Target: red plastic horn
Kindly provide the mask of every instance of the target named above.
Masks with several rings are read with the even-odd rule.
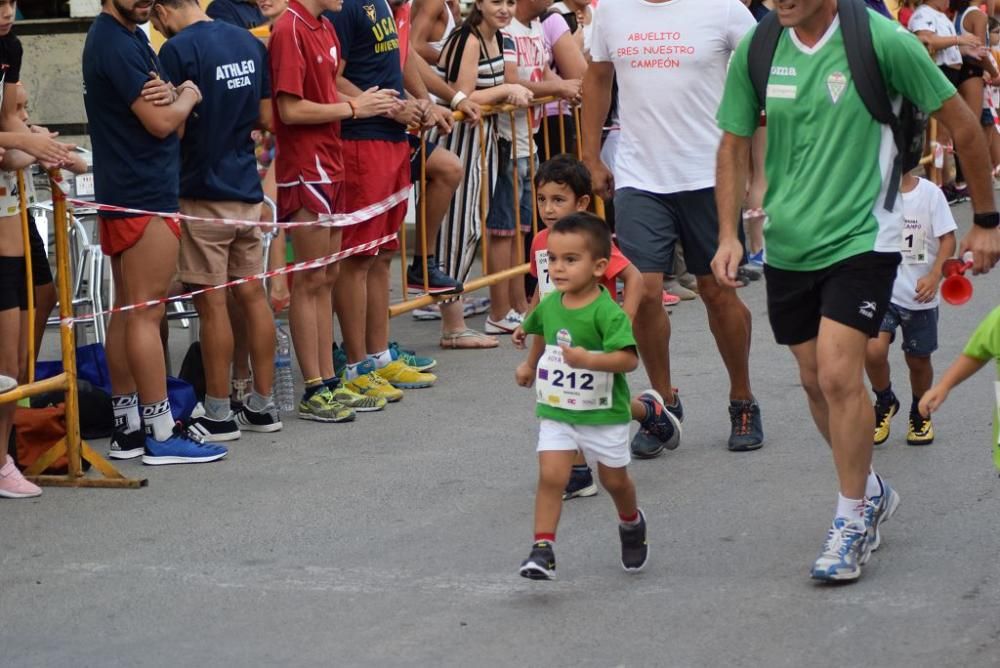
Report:
[[[964,276],[965,272],[973,266],[971,259],[965,261],[953,258],[945,261],[942,267],[942,273],[946,277],[940,288],[941,296],[947,303],[957,306],[967,303],[973,295],[973,287],[971,281]]]

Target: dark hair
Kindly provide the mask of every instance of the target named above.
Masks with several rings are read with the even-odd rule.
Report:
[[[592,196],[592,184],[590,172],[583,163],[570,154],[561,154],[553,157],[540,165],[535,176],[535,183],[536,189],[547,183],[557,183],[567,186],[578,199],[584,196]]]
[[[170,7],[177,8],[189,4],[201,4],[194,0],[154,0],[153,5],[164,5]]]
[[[956,12],[963,10],[967,8],[972,4],[970,0],[949,0],[949,7],[951,11]]]
[[[1000,29],[1000,21],[994,17],[989,17],[988,22],[988,31],[992,31]]]
[[[605,222],[600,218],[588,212],[577,212],[560,219],[551,229],[550,234],[579,234],[586,237],[588,247],[594,258],[610,259],[612,242],[611,234]]]

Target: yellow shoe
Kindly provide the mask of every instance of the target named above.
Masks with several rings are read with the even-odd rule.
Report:
[[[908,445],[928,445],[933,443],[934,437],[933,425],[930,418],[924,418],[918,415],[911,415],[909,419],[909,426],[907,438]]]
[[[890,432],[890,425],[892,417],[898,412],[900,405],[898,401],[894,398],[892,403],[887,406],[880,405],[877,401],[875,404],[875,426],[873,442],[876,446],[883,443],[889,438]]]
[[[409,389],[427,388],[432,386],[438,378],[433,374],[421,372],[409,366],[399,358],[384,367],[377,369],[375,373],[396,388]]]
[[[390,403],[400,401],[403,397],[403,392],[395,388],[387,381],[376,373],[373,362],[367,360],[358,367],[359,373],[358,377],[352,380],[346,380],[346,373],[342,378],[341,387],[345,388],[356,394],[383,400]]]
[[[358,412],[373,412],[382,410],[386,406],[387,400],[379,396],[372,396],[357,393],[341,385],[332,391],[333,398],[341,404]]]

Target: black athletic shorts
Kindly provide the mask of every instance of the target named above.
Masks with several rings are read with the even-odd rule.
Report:
[[[788,271],[765,265],[768,315],[777,343],[781,345],[797,345],[812,340],[818,335],[821,318],[827,318],[863,332],[872,338],[877,337],[890,300],[898,266],[901,260],[900,253],[867,252],[849,258],[825,268],[813,271]]]
[[[421,172],[421,150],[422,144],[419,136],[408,134],[407,136],[411,151],[410,155],[411,181],[414,185],[420,184]],[[424,142],[426,156],[423,160],[429,160],[430,156],[437,148],[436,142],[428,141]]]
[[[659,194],[627,187],[616,190],[614,198],[615,212],[616,240],[624,255],[643,273],[673,273],[675,245],[680,242],[684,251],[684,258],[688,271],[697,276],[712,275],[711,262],[718,248],[719,223],[715,199],[714,188],[665,194]],[[739,237],[742,241],[742,225]]]
[[[15,309],[26,311],[28,304],[26,287],[25,262],[23,257],[0,256],[0,311]]]
[[[31,251],[33,282],[34,287],[47,285],[53,283],[53,276],[44,244],[36,225],[33,219],[29,215],[29,238]]]

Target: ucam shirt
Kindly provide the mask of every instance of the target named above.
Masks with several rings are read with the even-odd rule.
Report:
[[[268,46],[272,94],[273,123],[276,137],[276,177],[278,185],[290,185],[301,182],[326,184],[343,181],[343,164],[339,122],[315,124],[287,125],[281,119],[276,100],[281,93],[323,104],[339,103],[336,81],[340,60],[340,46],[333,28],[326,18],[313,16],[296,0],[290,0],[287,9],[274,24]]]
[[[621,133],[614,168],[616,188],[630,187],[661,194],[697,190],[715,186],[715,157],[722,134],[712,121],[722,96],[728,60],[742,37],[757,24],[741,0],[672,0],[656,3],[639,0],[604,0],[596,11],[591,48],[592,61],[613,63],[617,77]]]
[[[260,100],[270,98],[270,89],[266,47],[247,31],[222,21],[202,21],[191,24],[165,43],[160,49],[160,58],[165,71],[173,82],[193,81],[201,90],[203,98],[195,113],[188,118],[181,146],[180,196],[184,198],[223,201],[261,202],[263,197],[251,133],[259,122]]]
[[[932,309],[940,304],[937,294],[931,302],[923,303],[916,301],[916,283],[929,272],[937,257],[940,246],[940,237],[956,230],[957,226],[946,198],[941,189],[931,182],[921,178],[913,191],[902,193],[904,221],[901,244],[902,262],[898,269],[891,300],[894,304],[910,310]]]
[[[853,85],[838,17],[813,47],[804,45],[790,29],[783,30],[774,56],[766,93],[767,141],[765,165],[768,187],[763,204],[769,218],[765,226],[765,263],[782,270],[813,272],[862,253],[873,251],[899,253],[902,241],[903,215],[899,197],[892,213],[884,209],[885,198],[896,150],[890,128],[874,121]],[[928,113],[936,112],[956,91],[928,57],[922,43],[897,24],[868,9],[874,48],[883,77],[898,110],[901,94]],[[758,99],[748,74],[748,52],[751,40],[748,34],[734,54],[717,120],[722,129],[740,137],[750,137],[759,125]]]
[[[922,5],[913,12],[908,25],[909,30],[914,33],[928,31],[942,37],[957,37],[954,23],[943,13],[928,5]],[[934,62],[944,66],[959,65],[964,61],[959,46],[950,46],[943,49],[937,50],[934,55]]]
[[[508,27],[503,30],[503,52],[505,63],[516,64],[519,80],[538,82],[543,80],[549,57],[546,49],[542,24],[536,19],[525,25],[513,17]],[[531,107],[530,110],[517,111],[514,116],[514,129],[512,133],[510,113],[502,113],[498,115],[498,126],[502,137],[513,142],[516,133],[516,154],[519,159],[529,157],[530,145],[535,131],[540,127],[541,111],[539,107]]]
[[[208,6],[206,12],[208,16],[216,20],[223,21],[247,30],[264,24],[266,21],[255,0],[213,0]]]
[[[106,12],[95,18],[86,38],[82,59],[85,110],[87,114],[93,154],[95,197],[99,203],[156,212],[177,212],[178,204],[180,150],[176,132],[162,140],[149,133],[131,109],[153,71],[166,80],[166,74],[142,29],[129,30]],[[124,217],[134,215],[102,212],[103,217]]]
[[[342,10],[338,12],[328,12],[324,14],[333,24],[341,46],[341,58],[345,63],[343,76],[363,92],[373,86],[399,91],[399,100],[405,99],[399,36],[393,13],[386,0],[344,0]],[[406,129],[404,125],[383,115],[364,119],[347,119],[341,122],[341,135],[343,139],[358,140],[370,139],[401,142],[406,140]]]

